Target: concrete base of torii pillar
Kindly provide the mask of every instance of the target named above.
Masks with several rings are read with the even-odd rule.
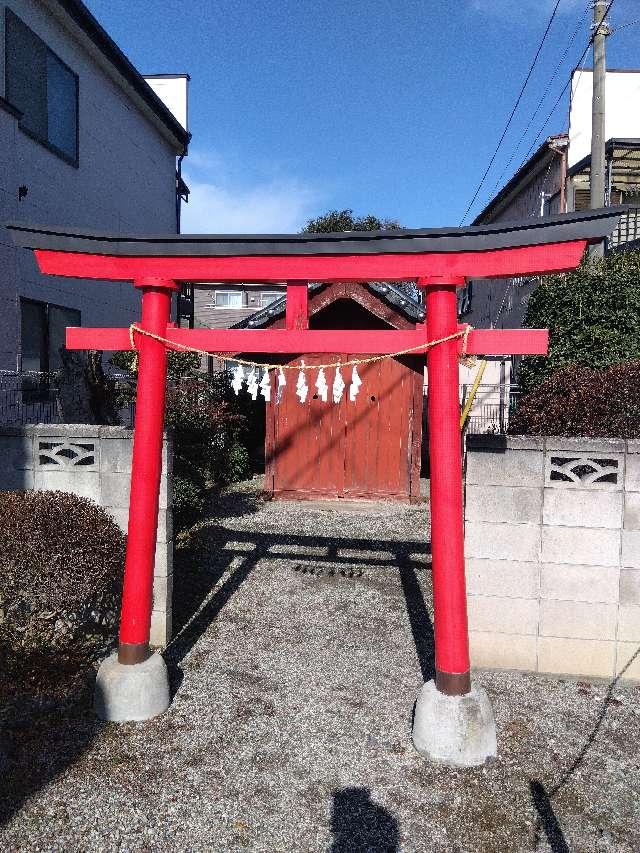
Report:
[[[163,657],[155,651],[150,657],[141,662],[133,664],[123,664],[119,662],[117,652],[104,660],[100,666],[97,674],[94,697],[94,709],[98,717],[111,722],[144,721],[159,715],[166,711],[170,704],[170,694],[167,669]]]
[[[437,690],[434,680],[423,684],[416,702],[412,735],[414,746],[420,754],[436,763],[454,767],[468,767],[482,765],[488,758],[497,756],[497,745],[495,721],[489,697],[483,688],[472,683],[470,692],[463,695],[449,696]]]

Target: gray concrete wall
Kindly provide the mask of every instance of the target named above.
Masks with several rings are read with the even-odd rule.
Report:
[[[465,504],[465,543],[471,655],[473,666],[517,669],[548,673],[610,678],[619,673],[640,644],[640,441],[489,436],[467,437]],[[623,677],[640,680],[640,660],[636,660]]]
[[[0,459],[4,460],[0,472],[0,490],[38,489],[70,492],[93,500],[104,508],[126,534],[128,517],[133,431],[118,427],[83,425],[40,425],[0,429]],[[166,436],[163,445],[163,460],[154,583],[151,641],[153,645],[164,647],[171,637],[171,607],[173,572],[173,537],[171,488],[172,450],[170,439]]]

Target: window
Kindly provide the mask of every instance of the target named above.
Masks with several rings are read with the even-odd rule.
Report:
[[[261,306],[265,307],[269,305],[283,296],[283,293],[279,292],[263,292],[261,295]]]
[[[58,370],[63,366],[60,351],[65,346],[65,330],[67,326],[80,326],[81,320],[80,311],[21,298],[21,361],[22,371],[47,372]]]
[[[10,103],[21,111],[20,127],[31,136],[74,165],[78,162],[78,76],[52,52],[41,39],[7,8],[5,18],[5,96]]]
[[[243,308],[243,293],[240,291],[215,291],[215,307],[220,308]]]

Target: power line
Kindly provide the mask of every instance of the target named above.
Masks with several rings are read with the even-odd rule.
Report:
[[[534,141],[528,150],[524,158],[523,163],[527,160],[535,148],[552,116],[570,85],[572,81],[573,75],[577,69],[581,67],[582,63],[590,48],[593,40],[593,33],[592,33],[583,52],[577,62],[567,82],[561,91],[547,117]],[[615,1],[616,0],[610,0],[603,17],[603,23],[608,15]]]
[[[551,76],[548,82],[545,90],[529,120],[509,160],[503,169],[494,187],[494,193],[500,184],[505,174],[509,169],[522,143],[526,137],[532,125],[551,89],[552,85],[568,55],[571,47],[583,24],[585,18],[589,12],[591,5],[590,2],[584,9],[577,25],[566,46],[563,54]]]
[[[555,5],[542,38],[528,72],[500,138],[487,167],[475,192],[459,224],[463,224],[477,198],[507,133],[538,59],[557,13],[561,0],[556,0]]]
[[[640,19],[637,19],[616,27],[612,29],[611,36],[626,28],[640,24]]]

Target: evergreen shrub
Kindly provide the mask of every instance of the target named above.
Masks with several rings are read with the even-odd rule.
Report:
[[[527,392],[560,369],[573,365],[600,369],[626,361],[640,361],[640,250],[613,252],[603,258],[586,256],[580,267],[571,273],[544,277],[532,294],[525,314],[524,325],[529,328],[548,328],[550,332],[549,356],[524,358],[518,373],[518,381],[523,391]]]
[[[45,491],[0,492],[0,629],[14,633],[18,640],[30,645],[39,644],[51,645],[62,639],[68,641],[70,635],[85,636],[93,631],[98,632],[115,623],[124,564],[125,537],[106,511],[90,500],[69,493]]]
[[[549,376],[522,397],[509,423],[509,434],[592,437],[640,438],[640,361],[631,361],[600,368],[573,365],[559,370]]]

